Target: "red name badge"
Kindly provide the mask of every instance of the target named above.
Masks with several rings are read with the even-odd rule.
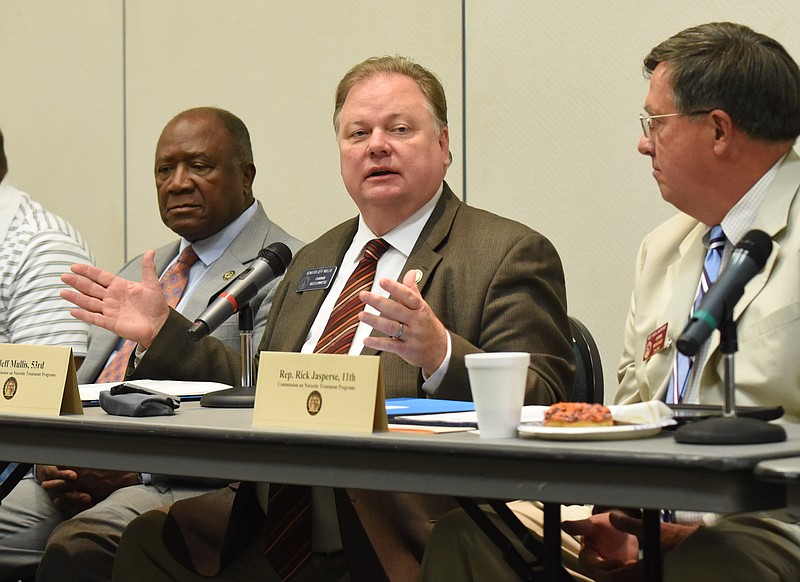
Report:
[[[645,346],[643,358],[643,361],[647,362],[653,355],[663,350],[666,346],[667,328],[669,323],[665,323],[657,329],[648,335]]]

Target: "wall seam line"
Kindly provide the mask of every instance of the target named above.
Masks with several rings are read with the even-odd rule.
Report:
[[[466,0],[461,0],[462,7],[461,22],[461,33],[462,87],[462,196],[465,203],[467,202],[467,125],[466,117],[467,115],[467,108],[466,89],[467,85],[466,70]]]
[[[129,259],[128,254],[128,240],[129,236],[128,215],[128,158],[127,109],[127,22],[126,16],[127,8],[127,0],[122,0],[122,114],[122,129],[123,177],[123,264],[127,263]]]

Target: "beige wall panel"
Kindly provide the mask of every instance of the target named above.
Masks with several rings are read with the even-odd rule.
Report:
[[[340,183],[337,147],[331,124],[334,85],[351,65],[371,55],[401,53],[412,57],[441,75],[449,100],[453,165],[447,178],[457,192],[463,192],[462,111],[467,111],[467,202],[522,221],[549,236],[561,253],[567,276],[570,311],[585,321],[597,335],[606,367],[607,393],[612,394],[632,279],[634,257],[641,237],[674,211],[661,200],[646,160],[635,151],[640,132],[637,118],[648,87],[640,72],[641,57],[655,44],[687,26],[713,20],[741,21],[781,41],[800,60],[800,4],[790,0],[775,0],[766,7],[744,0],[651,4],[627,0],[610,3],[466,0],[466,103],[462,103],[461,1],[400,0],[387,5],[359,0],[284,3],[242,0],[236,2],[160,0],[0,1],[0,52],[3,56],[0,125],[5,132],[11,168],[9,179],[77,226],[89,240],[100,265],[115,270],[125,259],[174,238],[158,217],[152,171],[155,144],[162,126],[178,111],[197,105],[218,105],[239,114],[251,129],[258,170],[256,193],[274,220],[308,241],[356,211]]]
[[[339,173],[337,144],[331,122],[334,90],[340,78],[354,64],[372,55],[399,54],[410,56],[439,73],[448,91],[454,152],[461,149],[461,4],[455,0],[431,3],[424,0],[405,0],[391,3],[391,16],[379,4],[364,1],[279,3],[254,0],[222,3],[208,0],[193,1],[189,10],[185,2],[154,0],[127,2],[127,98],[129,237],[131,255],[174,238],[158,218],[152,170],[154,150],[160,130],[172,115],[191,106],[212,105],[223,107],[240,116],[250,129],[258,171],[254,190],[272,219],[300,238],[310,240],[357,211],[344,190]],[[461,165],[457,162],[451,170],[451,180],[458,191],[461,187]]]
[[[0,94],[0,124],[6,139],[6,149],[9,160],[9,180],[74,225],[87,239],[99,264],[116,267],[123,259],[123,217],[122,60],[122,2],[106,0],[44,1],[0,0],[0,54],[2,58],[2,90]]]
[[[607,401],[616,389],[616,368],[622,347],[622,333],[632,287],[634,257],[643,236],[675,211],[661,197],[651,174],[649,161],[635,151],[641,132],[638,117],[649,85],[641,74],[641,60],[653,46],[682,29],[705,22],[727,20],[744,23],[781,41],[795,58],[800,61],[799,4],[792,0],[770,1],[769,8],[746,0],[695,3],[687,0],[657,4],[628,1],[598,3],[569,1],[557,3],[525,0],[473,1],[466,2],[466,80],[467,198],[470,203],[516,218],[547,235],[559,250],[566,272],[570,312],[586,322],[599,342],[605,369]]]

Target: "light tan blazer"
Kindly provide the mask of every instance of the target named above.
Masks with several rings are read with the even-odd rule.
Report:
[[[800,159],[793,149],[784,160],[766,195],[751,228],[765,231],[773,240],[773,250],[763,270],[749,283],[734,310],[739,346],[735,359],[736,405],[784,406],[786,420],[800,422],[800,239]],[[620,385],[616,398],[618,404],[664,398],[676,352],[675,342],[686,325],[691,304],[694,298],[705,254],[702,237],[708,227],[684,214],[678,214],[655,229],[643,240],[637,259],[634,289],[625,330],[624,352],[618,370]],[[701,373],[700,398],[701,403],[720,404],[724,401],[724,362],[719,349],[719,333],[712,334],[710,358]],[[666,348],[644,361],[645,344],[649,335],[664,323],[668,324]]]

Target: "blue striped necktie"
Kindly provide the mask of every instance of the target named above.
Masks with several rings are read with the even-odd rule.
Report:
[[[697,308],[698,309],[706,292],[717,279],[719,272],[726,238],[721,226],[717,225],[711,229],[709,239],[707,253],[705,259],[702,273],[690,315],[690,319]],[[672,374],[666,397],[666,403],[680,403],[683,398],[694,359],[677,351]]]

